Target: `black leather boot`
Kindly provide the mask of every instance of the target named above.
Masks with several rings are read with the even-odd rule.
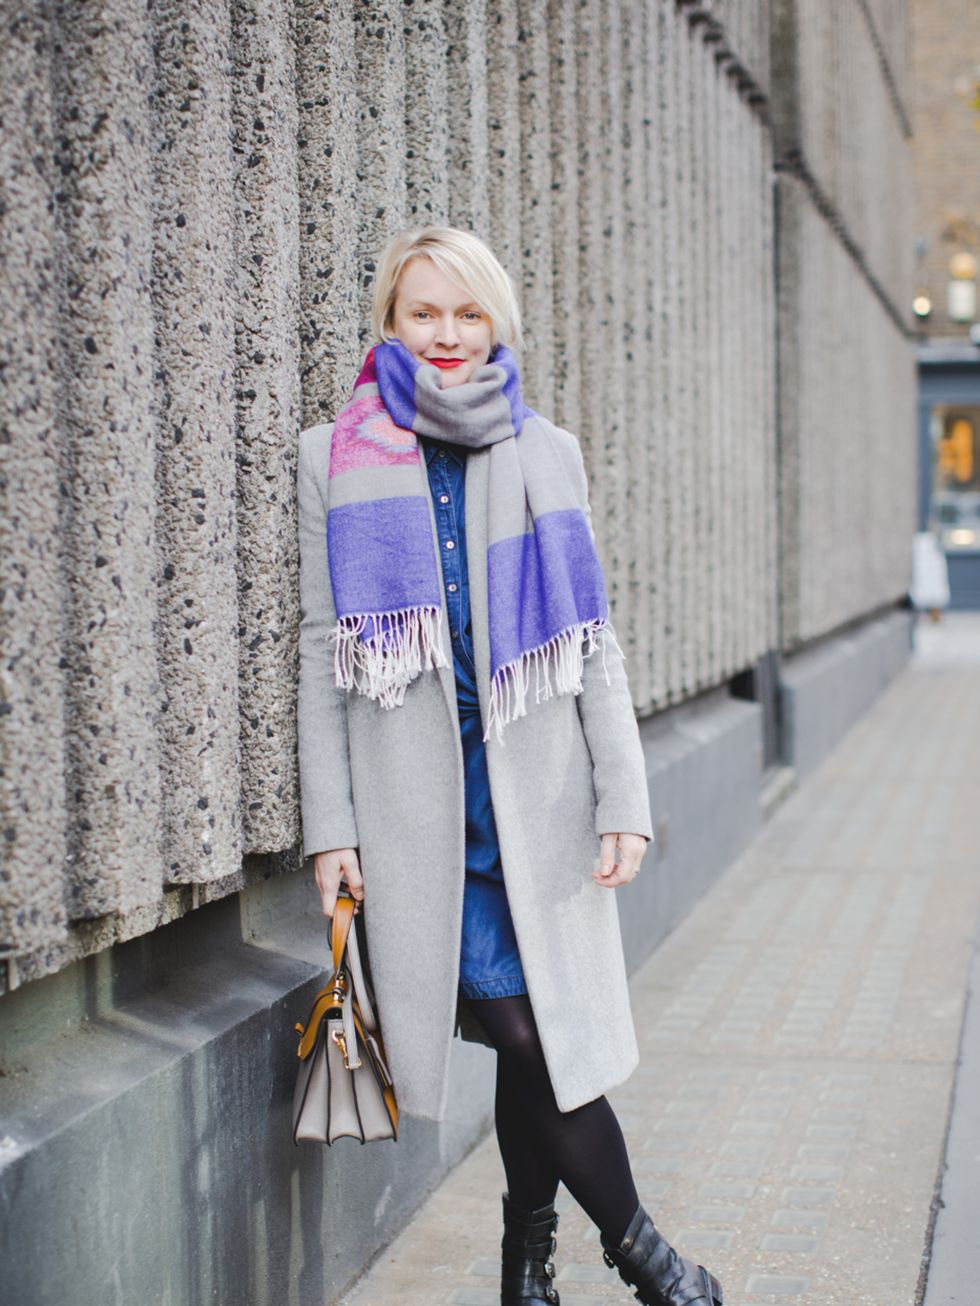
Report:
[[[559,1294],[552,1284],[555,1270],[550,1258],[556,1249],[555,1233],[559,1218],[552,1204],[535,1210],[528,1210],[515,1205],[505,1193],[503,1200],[504,1233],[502,1241],[501,1306],[560,1306]]]
[[[723,1306],[723,1291],[721,1285],[705,1268],[679,1255],[656,1229],[645,1209],[640,1204],[618,1248],[609,1244],[602,1237],[603,1255],[609,1268],[616,1268],[624,1282],[638,1289],[636,1299],[645,1306]]]

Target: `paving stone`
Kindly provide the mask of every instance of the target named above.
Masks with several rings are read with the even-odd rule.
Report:
[[[836,1165],[804,1164],[798,1164],[790,1167],[790,1177],[795,1180],[812,1181],[821,1183],[841,1181],[845,1174],[845,1167]]]
[[[762,1164],[758,1163],[730,1160],[725,1159],[712,1163],[710,1167],[710,1174],[721,1177],[744,1178],[757,1178],[762,1172],[763,1168]]]
[[[701,1185],[698,1190],[698,1196],[704,1198],[715,1198],[723,1200],[734,1199],[751,1199],[754,1195],[757,1185],[750,1182],[709,1181]]]
[[[704,1121],[669,1118],[655,1122],[653,1129],[656,1134],[692,1135],[702,1132],[704,1128]]]
[[[782,1190],[781,1201],[787,1206],[794,1206],[807,1207],[833,1204],[837,1197],[837,1189],[831,1187],[809,1186],[807,1187],[787,1187]]]
[[[805,1293],[810,1282],[808,1278],[798,1277],[753,1275],[746,1281],[745,1290],[749,1292],[764,1294],[777,1294],[787,1296],[796,1296]]]
[[[695,1251],[703,1249],[729,1249],[735,1236],[734,1231],[728,1230],[710,1230],[687,1228],[678,1231],[673,1240],[679,1248]]]
[[[739,1114],[748,1117],[766,1120],[782,1120],[788,1117],[790,1109],[788,1105],[784,1104],[747,1102],[739,1110]]]
[[[797,1209],[783,1209],[773,1212],[770,1223],[775,1227],[806,1228],[825,1229],[829,1221],[829,1213],[825,1211],[816,1211],[799,1208]]]
[[[857,1127],[853,1125],[833,1124],[817,1124],[806,1126],[806,1136],[811,1139],[820,1140],[851,1140],[857,1136]]]
[[[771,1137],[779,1132],[780,1124],[776,1122],[748,1120],[738,1120],[733,1122],[730,1128],[730,1134],[757,1137]]]
[[[617,1272],[608,1268],[600,1257],[596,1263],[590,1263],[572,1262],[568,1264],[556,1274],[556,1281],[569,1282],[598,1283],[621,1283]]]
[[[771,1144],[752,1140],[728,1140],[721,1145],[720,1152],[722,1157],[731,1157],[750,1160],[754,1159],[761,1160],[765,1158],[771,1150]]]
[[[687,1208],[687,1219],[693,1223],[708,1223],[735,1224],[740,1222],[743,1218],[747,1208],[741,1206],[721,1205],[698,1205]]]
[[[494,1259],[482,1259],[473,1262],[466,1268],[465,1273],[470,1276],[482,1276],[499,1277],[501,1268],[499,1258]]]
[[[771,1252],[791,1252],[808,1253],[814,1251],[818,1246],[820,1241],[817,1237],[803,1235],[776,1233],[772,1233],[764,1236],[760,1244],[761,1250]]]
[[[797,1150],[797,1154],[801,1160],[819,1163],[838,1163],[845,1162],[849,1157],[851,1150],[850,1146],[845,1144],[807,1143],[800,1146]]]

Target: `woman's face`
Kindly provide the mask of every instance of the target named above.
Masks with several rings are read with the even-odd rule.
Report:
[[[488,362],[491,346],[492,324],[489,317],[471,298],[468,292],[449,279],[430,258],[419,256],[410,260],[403,269],[397,284],[393,315],[394,333],[419,361],[436,365],[441,370],[441,388],[459,385],[469,380],[477,368]]]

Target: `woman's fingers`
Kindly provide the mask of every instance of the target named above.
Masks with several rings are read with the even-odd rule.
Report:
[[[349,860],[345,862],[342,871],[351,895],[355,900],[355,914],[364,898],[364,885],[356,850],[347,850],[351,855]]]
[[[630,882],[636,877],[648,842],[644,836],[628,833],[606,833],[601,836],[599,868],[593,875],[594,880],[604,887],[617,887]],[[617,847],[620,855],[620,861],[615,860]]]
[[[330,917],[334,914],[339,890],[342,879],[346,879],[352,896],[358,904],[363,901],[364,893],[363,878],[360,871],[358,855],[355,849],[347,848],[318,853],[314,858],[315,880],[321,896],[323,915]]]
[[[611,878],[617,871],[616,858],[616,848],[619,837],[618,833],[606,833],[601,836],[599,863],[598,872],[594,875],[601,883],[609,883]]]

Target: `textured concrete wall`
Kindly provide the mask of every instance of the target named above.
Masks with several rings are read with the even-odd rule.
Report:
[[[980,110],[975,103],[980,83],[980,24],[974,0],[910,0],[910,31],[913,63],[912,146],[914,176],[915,236],[926,244],[916,266],[916,290],[927,290],[933,306],[931,315],[919,326],[924,336],[967,340],[970,323],[951,319],[948,309],[949,261],[957,253],[970,253],[980,261],[980,169],[977,165]],[[965,559],[949,559],[952,567]]]
[[[852,0],[773,0],[772,122],[778,182],[776,195],[779,377],[780,517],[780,644],[787,651],[904,596],[911,580],[911,537],[915,529],[915,365],[909,339],[912,286],[906,6]]]
[[[767,6],[724,3],[690,11],[667,0],[442,4],[441,0],[216,4],[107,1],[97,6],[64,3],[5,18],[2,165],[9,201],[2,218],[6,391],[5,696],[5,841],[2,944],[11,984],[155,926],[270,871],[247,854],[293,851],[299,838],[294,724],[297,606],[293,484],[296,432],[343,402],[364,349],[375,260],[389,234],[409,222],[448,221],[471,226],[492,241],[521,289],[527,323],[527,397],[580,435],[591,471],[599,542],[640,712],[684,698],[748,665],[774,641],[774,406],[769,134],[764,119],[768,41]]]
[[[297,430],[337,411],[368,342],[367,313],[379,250],[403,224],[445,220],[475,228],[497,248],[521,290],[527,323],[527,398],[580,435],[590,472],[596,529],[638,711],[644,715],[715,687],[779,644],[777,543],[787,557],[785,644],[888,602],[899,592],[906,523],[901,495],[902,337],[887,309],[903,273],[890,224],[901,186],[901,20],[888,5],[836,0],[832,49],[815,0],[799,0],[786,41],[765,0],[466,0],[300,0],[62,3],[5,16],[0,54],[3,292],[5,479],[3,572],[5,769],[0,944],[12,986],[295,864],[299,832],[294,718],[298,615],[294,480]],[[804,248],[781,254],[800,297],[780,300],[790,394],[781,380],[791,449],[777,472],[772,102],[792,43],[778,124],[797,123],[826,197],[819,222],[813,185],[782,207]],[[828,559],[827,513],[869,501],[881,532],[855,576],[837,538]],[[810,356],[840,404],[831,426],[803,363]],[[846,131],[825,126],[834,97],[850,106]],[[872,452],[890,440],[891,471],[872,466]],[[776,512],[813,494],[809,516]]]

